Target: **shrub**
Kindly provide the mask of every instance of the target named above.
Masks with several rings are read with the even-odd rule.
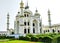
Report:
[[[6,39],[6,36],[0,36],[0,39]]]
[[[8,36],[5,38],[10,39],[15,39],[15,37],[13,36]]]
[[[57,37],[57,43],[60,43],[60,37]]]
[[[23,40],[27,40],[30,41],[31,39],[31,37],[27,36],[23,38],[25,39]]]
[[[39,37],[38,41],[42,42],[42,39],[44,38],[40,37]]]
[[[25,35],[31,37],[35,35],[29,34]]]
[[[19,40],[24,40],[25,38],[23,36],[19,36]]]
[[[52,42],[52,38],[48,37],[44,37],[42,40],[42,42],[47,43],[51,43]]]
[[[32,36],[31,39],[31,41],[38,41],[39,38],[34,36]]]

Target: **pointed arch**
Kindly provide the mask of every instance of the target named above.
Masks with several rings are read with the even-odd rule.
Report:
[[[33,28],[33,33],[35,33],[35,28]]]
[[[24,33],[26,34],[26,29],[24,29]]]
[[[28,29],[28,33],[30,33],[30,29]]]
[[[37,33],[38,31],[38,22],[35,18],[33,21],[33,33]]]
[[[33,21],[33,26],[36,26],[37,24],[37,20],[35,18]]]

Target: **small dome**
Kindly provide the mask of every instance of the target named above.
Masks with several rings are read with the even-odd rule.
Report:
[[[27,6],[25,6],[25,9],[29,9],[28,3],[27,1]]]
[[[25,9],[29,9],[29,6],[26,6]]]
[[[19,11],[18,14],[20,13]]]
[[[16,17],[20,16],[18,15],[17,13]]]
[[[39,15],[38,10],[36,10],[35,15],[36,16],[40,16],[40,13]]]
[[[24,13],[28,13],[31,14],[32,13],[29,9],[25,9],[24,12]]]
[[[36,16],[40,16],[40,14],[36,12],[35,15]]]
[[[20,13],[21,12],[17,12],[19,13],[15,16],[18,17]]]
[[[24,13],[29,13],[29,14],[33,13],[29,10],[28,1],[27,4],[25,7]]]

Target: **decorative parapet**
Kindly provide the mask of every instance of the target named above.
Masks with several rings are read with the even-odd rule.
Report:
[[[27,13],[29,14],[31,13],[26,11],[23,13]]]
[[[24,26],[24,24],[20,24],[20,26]]]
[[[24,17],[22,14],[20,17]]]

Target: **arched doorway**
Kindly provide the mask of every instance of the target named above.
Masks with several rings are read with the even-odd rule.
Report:
[[[33,22],[33,33],[38,33],[38,23],[36,19],[34,19]]]
[[[54,28],[53,30],[52,30],[54,34],[55,32]]]

